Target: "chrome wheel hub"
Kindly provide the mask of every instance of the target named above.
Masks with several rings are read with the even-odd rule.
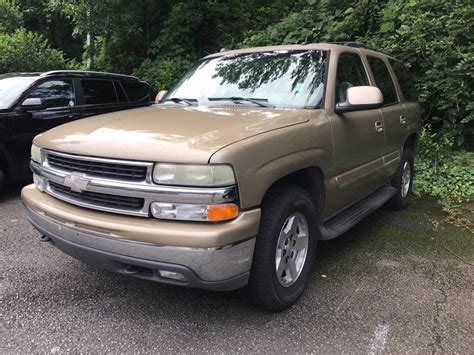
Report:
[[[405,161],[402,172],[401,185],[401,194],[403,198],[407,196],[410,187],[411,181],[411,168],[409,163]]]
[[[308,224],[304,215],[299,212],[295,212],[288,217],[283,226],[279,236],[276,248],[275,261],[276,274],[279,282],[283,287],[289,287],[298,279],[305,264],[309,241],[308,228]]]

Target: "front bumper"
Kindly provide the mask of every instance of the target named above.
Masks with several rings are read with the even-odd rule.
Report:
[[[185,286],[217,290],[229,290],[238,288],[246,284],[249,276],[260,215],[260,210],[245,212],[232,222],[217,224],[162,221],[137,217],[121,216],[103,212],[91,211],[65,203],[38,191],[31,185],[23,188],[22,197],[27,209],[28,219],[41,233],[49,237],[55,246],[67,254],[84,262],[96,265],[108,270],[140,278]],[[184,281],[163,277],[161,271],[178,273],[184,276]],[[173,229],[173,233],[165,235],[167,228]],[[189,245],[184,245],[186,234]],[[139,225],[132,224],[138,220]]]

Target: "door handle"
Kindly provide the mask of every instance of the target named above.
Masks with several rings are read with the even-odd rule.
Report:
[[[376,121],[375,124],[375,129],[377,133],[382,133],[384,131],[384,127],[382,122],[380,121]]]
[[[400,117],[400,124],[405,125],[407,122],[406,116],[402,115]]]

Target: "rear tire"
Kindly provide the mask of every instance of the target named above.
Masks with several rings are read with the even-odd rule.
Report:
[[[259,232],[257,236],[251,272],[248,285],[242,290],[244,295],[251,303],[259,307],[272,312],[283,311],[295,303],[304,291],[313,264],[318,236],[317,217],[313,203],[307,192],[298,186],[290,185],[273,188],[264,200],[262,206],[262,214]]]
[[[395,194],[390,201],[390,207],[396,210],[401,210],[406,209],[409,203],[412,191],[413,182],[414,164],[414,154],[409,148],[405,148],[402,155],[401,163],[392,180],[391,185],[397,190]]]

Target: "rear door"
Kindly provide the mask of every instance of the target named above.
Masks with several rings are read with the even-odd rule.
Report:
[[[152,91],[149,86],[141,82],[137,81],[121,81],[121,85],[123,88],[128,99],[128,102],[131,107],[137,107],[147,106],[155,99],[151,97]]]
[[[81,89],[83,103],[82,110],[82,117],[87,117],[106,113],[116,111],[121,109],[119,106],[118,100],[113,80],[105,79],[82,78],[77,82],[79,82]]]
[[[328,195],[335,196],[327,201],[327,217],[345,208],[380,187],[383,182],[381,171],[383,166],[382,153],[384,142],[384,133],[377,131],[377,125],[381,125],[383,120],[380,110],[376,109],[355,111],[342,114],[334,113],[334,107],[336,103],[345,101],[347,89],[354,86],[361,86],[370,85],[368,74],[363,62],[358,52],[342,52],[337,59],[337,70],[334,80],[335,92],[329,97],[334,98],[326,103],[326,111],[333,131],[334,147],[334,175],[331,179]]]
[[[407,133],[407,115],[406,110],[399,97],[391,74],[387,65],[388,63],[385,57],[374,56],[370,55],[367,59],[375,85],[382,91],[384,101],[381,110],[383,116],[385,132],[385,142],[383,150],[384,158],[386,167],[385,172],[387,178],[394,174],[398,166],[401,154],[401,148]]]

